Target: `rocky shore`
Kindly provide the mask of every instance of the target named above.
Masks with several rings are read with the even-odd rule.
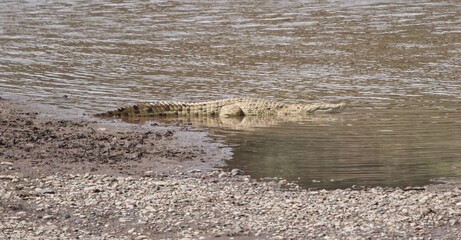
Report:
[[[229,154],[222,145],[209,143],[205,134],[174,126],[126,126],[114,123],[81,119],[68,120],[46,117],[25,105],[6,100],[0,100],[0,220],[0,239],[461,239],[461,185],[455,183],[408,188],[369,188],[337,190],[305,190],[280,178],[269,182],[258,181],[237,171],[224,172],[210,168],[221,163]]]

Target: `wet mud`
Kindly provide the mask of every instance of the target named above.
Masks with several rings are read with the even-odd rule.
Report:
[[[0,171],[4,174],[19,174],[32,177],[57,173],[86,173],[137,176],[142,176],[148,174],[166,174],[179,170],[184,171],[188,169],[211,169],[216,166],[222,165],[224,160],[230,155],[228,150],[218,143],[211,143],[205,133],[196,130],[191,131],[185,127],[162,125],[155,123],[149,123],[142,125],[136,125],[120,123],[116,120],[110,121],[87,118],[64,119],[53,113],[47,114],[37,111],[40,107],[20,103],[2,98],[0,102],[0,163]]]

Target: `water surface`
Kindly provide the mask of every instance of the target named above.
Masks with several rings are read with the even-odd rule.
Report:
[[[460,176],[461,132],[460,114],[461,90],[461,5],[456,1],[167,1],[36,1],[1,1],[0,6],[0,91],[29,96],[40,102],[93,113],[140,101],[170,100],[197,101],[240,96],[262,97],[287,102],[346,101],[351,107],[342,114],[248,127],[207,126],[235,147],[233,160],[229,161],[230,167],[238,167],[257,177],[285,177],[292,180],[298,180],[306,186],[335,188],[352,185],[418,185],[428,183],[431,178]]]

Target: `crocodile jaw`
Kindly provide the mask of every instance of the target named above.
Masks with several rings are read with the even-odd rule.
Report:
[[[315,112],[327,113],[331,113],[343,111],[346,108],[346,104],[342,102],[343,103],[335,104],[326,104],[317,109]]]

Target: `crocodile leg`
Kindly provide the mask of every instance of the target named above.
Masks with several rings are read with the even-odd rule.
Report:
[[[238,104],[230,104],[232,105],[228,105],[224,106],[221,108],[219,116],[222,118],[237,117],[245,116],[244,115],[244,113]]]

